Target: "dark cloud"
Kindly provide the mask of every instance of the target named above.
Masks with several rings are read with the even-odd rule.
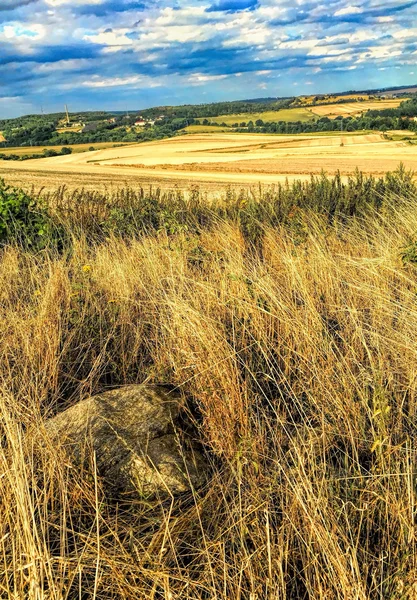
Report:
[[[12,63],[24,63],[45,64],[57,62],[64,60],[79,59],[90,59],[99,57],[101,48],[98,46],[92,46],[88,44],[82,44],[69,46],[63,45],[47,46],[43,46],[35,53],[26,54],[14,52],[12,48],[8,49],[6,47],[0,56],[0,65],[6,65]]]
[[[248,9],[253,10],[259,5],[259,0],[220,0],[209,7],[206,12],[226,12],[230,13],[237,12]]]
[[[145,10],[147,6],[144,2],[132,0],[119,1],[111,0],[107,0],[100,4],[89,4],[82,6],[76,8],[77,13],[83,15],[92,15],[99,17],[107,16],[114,13],[121,13],[134,10],[141,12]]]
[[[325,21],[330,21],[335,19],[351,23],[360,23],[365,22],[370,19],[381,17],[394,15],[416,6],[417,6],[417,0],[412,0],[407,2],[399,2],[391,6],[385,3],[385,6],[375,7],[371,5],[362,7],[362,12],[333,16],[328,15]]]
[[[12,10],[38,2],[40,0],[1,0],[0,3],[0,11],[8,11]]]

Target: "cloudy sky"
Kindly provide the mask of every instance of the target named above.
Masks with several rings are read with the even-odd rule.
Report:
[[[163,0],[0,0],[0,118],[42,111],[62,111],[66,102],[71,110],[109,109],[130,110],[161,104],[176,104],[336,91],[417,83],[417,0]]]

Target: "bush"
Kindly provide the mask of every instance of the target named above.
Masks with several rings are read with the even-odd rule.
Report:
[[[58,156],[58,152],[52,149],[44,149],[44,151],[43,152],[45,157],[53,157]]]
[[[3,179],[0,179],[0,244],[3,244],[14,241],[18,241],[25,246],[32,247],[38,249],[45,246],[51,233],[51,221],[45,208],[40,205],[37,201],[22,190],[7,185]]]

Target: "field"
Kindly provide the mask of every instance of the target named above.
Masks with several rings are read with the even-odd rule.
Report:
[[[232,125],[236,123],[247,122],[251,121],[254,123],[259,119],[271,122],[285,121],[290,122],[296,121],[307,122],[311,121],[314,117],[308,109],[304,108],[295,108],[293,109],[284,109],[277,111],[273,111],[258,113],[249,113],[226,115],[209,118],[209,121],[221,124],[223,122],[228,125]]]
[[[335,104],[321,105],[313,107],[310,110],[316,115],[321,116],[326,116],[330,118],[334,118],[338,116],[350,116],[355,117],[369,110],[380,110],[392,108],[397,108],[406,99],[401,99],[373,100],[369,101]]]
[[[52,188],[61,182],[73,187],[85,186],[91,188],[105,185],[120,186],[127,183],[131,185],[151,183],[171,188],[177,186],[184,189],[195,183],[210,189],[216,189],[216,185],[229,183],[238,186],[250,186],[258,183],[273,184],[286,179],[309,178],[311,174],[318,174],[323,170],[330,174],[340,171],[344,176],[352,174],[358,166],[367,174],[380,175],[396,168],[401,161],[410,169],[417,170],[417,155],[415,146],[404,140],[389,140],[377,132],[345,134],[305,135],[287,136],[283,135],[245,134],[219,133],[190,134],[170,139],[50,158],[24,161],[0,161],[0,171],[9,181],[26,185],[30,182]]]
[[[229,130],[226,128],[217,126],[209,125],[190,125],[185,128],[184,129],[185,132],[190,133],[219,133],[226,132]]]
[[[334,96],[332,95],[324,97],[320,97],[319,100],[320,104],[326,104],[324,103],[333,104],[338,103],[338,102],[347,100],[356,101],[359,99],[363,101],[367,101],[370,99],[369,95],[357,94],[351,94],[353,95]],[[309,96],[305,97],[301,97],[297,99],[301,102],[303,106],[311,106],[315,100],[316,96]]]
[[[412,86],[412,87],[390,91],[381,92],[377,95],[382,96],[386,96],[388,97],[393,95],[404,94],[413,94],[417,93],[417,86]]]
[[[368,110],[382,110],[385,108],[397,108],[406,98],[401,99],[391,99],[375,100],[337,104],[326,104],[322,105],[288,109],[251,114],[240,114],[226,115],[210,118],[210,122],[223,123],[230,125],[243,122],[254,121],[260,119],[266,122],[278,122],[280,121],[293,122],[297,121],[306,122],[312,121],[317,116],[327,116],[330,118],[334,118],[340,115],[345,116],[356,116]]]
[[[43,146],[21,147],[0,148],[0,154],[5,154],[7,155],[14,154],[19,156],[31,154],[43,154],[45,148],[54,150],[58,152],[62,149],[63,145],[58,146]],[[87,152],[92,147],[95,149],[101,150],[118,146],[129,145],[129,143],[117,142],[119,143],[111,142],[96,142],[98,143],[83,144],[69,145],[73,152],[74,153],[78,153]]]
[[[263,192],[257,189],[234,193],[219,186],[219,198],[213,201],[195,191],[188,200],[181,193],[125,189],[116,194],[63,193],[27,198],[26,212],[19,204],[23,197],[0,187],[7,227],[0,230],[0,598],[19,600],[415,600],[417,553],[416,509],[417,387],[417,290],[416,187],[403,171],[376,183],[359,174],[345,184],[323,178]],[[109,495],[88,444],[83,467],[45,427],[45,420],[93,394],[122,385],[145,382],[172,385],[182,394],[182,425],[198,441],[207,461],[207,483],[176,496]]]

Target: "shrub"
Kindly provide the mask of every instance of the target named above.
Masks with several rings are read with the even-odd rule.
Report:
[[[38,202],[24,191],[7,185],[3,179],[0,179],[0,244],[4,244],[12,241],[17,240],[24,245],[38,249],[45,246],[48,239],[51,233],[51,222],[46,209]]]
[[[58,156],[58,152],[52,149],[44,149],[44,151],[43,152],[45,157],[53,157]]]

